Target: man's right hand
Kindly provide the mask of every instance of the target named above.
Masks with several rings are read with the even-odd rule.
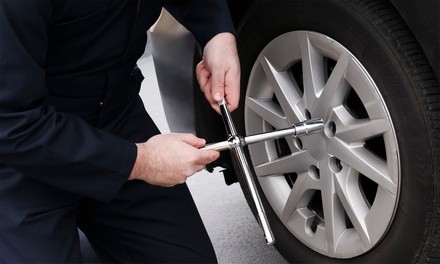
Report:
[[[166,134],[157,135],[151,138],[147,142],[137,144],[138,150],[136,161],[128,180],[133,180],[135,179],[142,180],[150,184],[166,187],[171,187],[175,185],[184,183],[186,179],[204,168],[208,164],[219,158],[220,153],[212,150],[201,150],[200,148],[205,146],[206,141],[191,134],[186,134],[170,133]]]

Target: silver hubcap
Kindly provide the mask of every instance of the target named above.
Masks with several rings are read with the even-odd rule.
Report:
[[[389,114],[377,87],[367,72],[356,58],[345,48],[333,39],[318,33],[303,31],[288,32],[273,40],[263,49],[253,67],[248,84],[245,108],[245,125],[247,134],[251,134],[289,127],[293,123],[310,118],[322,118],[326,125],[324,132],[316,135],[265,142],[249,146],[250,155],[259,182],[271,206],[287,229],[304,244],[316,251],[329,257],[348,258],[358,256],[370,250],[381,240],[392,222],[398,200],[400,176],[400,167],[396,137]]]

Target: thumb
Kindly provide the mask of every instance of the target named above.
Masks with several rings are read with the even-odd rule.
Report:
[[[224,97],[224,89],[225,85],[224,80],[224,74],[219,70],[215,70],[217,71],[213,71],[211,83],[211,89],[212,97],[213,97],[215,101],[220,102]]]

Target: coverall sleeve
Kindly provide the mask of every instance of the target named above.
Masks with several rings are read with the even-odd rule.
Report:
[[[203,50],[205,46],[210,39],[219,33],[227,32],[235,34],[234,26],[232,21],[227,3],[225,0],[164,0],[165,8],[184,26],[193,34],[196,40]]]
[[[50,0],[19,1],[15,0],[0,0],[0,166],[13,168],[27,176],[50,185],[102,201],[110,201],[127,179],[135,162],[137,151],[135,144],[92,127],[82,120],[72,115],[60,113],[43,102],[48,95],[45,83],[45,64],[48,41],[47,31],[51,21],[52,4]]]

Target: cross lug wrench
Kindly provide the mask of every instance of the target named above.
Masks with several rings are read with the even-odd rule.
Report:
[[[252,144],[258,143],[264,141],[277,139],[289,136],[297,137],[312,134],[319,133],[323,130],[324,124],[322,119],[317,118],[315,119],[311,119],[293,124],[291,127],[283,129],[262,133],[252,135],[244,137],[238,135],[234,136],[230,136],[228,140],[215,143],[208,144],[202,149],[207,149],[212,150],[221,151],[238,147],[243,147]]]
[[[324,128],[324,124],[322,119],[312,119],[302,122],[296,123],[289,128],[243,137],[237,134],[230,112],[227,108],[224,98],[219,104],[220,109],[225,127],[229,138],[225,141],[206,145],[203,149],[207,149],[220,151],[230,149],[237,162],[239,169],[250,192],[252,200],[257,212],[257,216],[264,233],[266,242],[268,245],[273,244],[275,240],[272,232],[257,189],[252,172],[249,166],[243,147],[252,144],[264,141],[276,139],[288,136],[294,136],[296,137],[321,132]]]

